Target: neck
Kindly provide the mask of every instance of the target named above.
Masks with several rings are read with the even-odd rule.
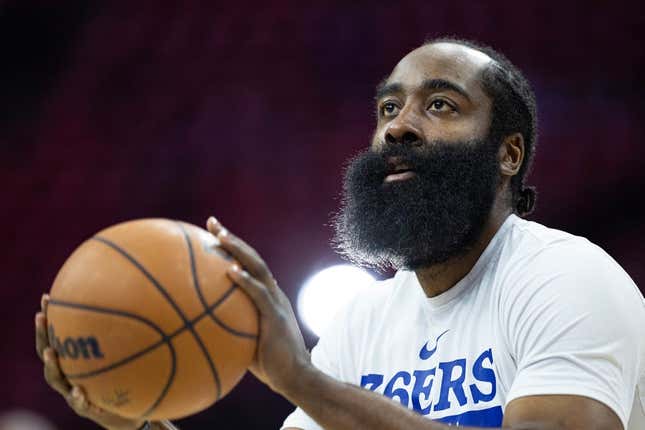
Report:
[[[450,289],[470,272],[475,264],[505,220],[511,213],[510,209],[497,211],[494,207],[489,217],[480,236],[473,246],[466,253],[442,263],[419,269],[415,271],[418,280],[427,297],[434,297]]]

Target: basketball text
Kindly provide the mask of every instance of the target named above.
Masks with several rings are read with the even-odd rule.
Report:
[[[79,359],[96,359],[104,357],[97,339],[93,336],[81,337],[74,338],[70,337],[61,340],[60,338],[55,335],[54,327],[50,324],[48,328],[50,343],[60,358]]]

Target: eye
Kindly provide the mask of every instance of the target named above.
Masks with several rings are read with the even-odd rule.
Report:
[[[380,112],[382,116],[392,116],[397,114],[399,110],[398,106],[393,102],[384,102],[380,108]]]
[[[446,101],[441,99],[436,99],[431,102],[429,108],[428,106],[428,110],[435,112],[455,112],[456,110],[455,108]]]

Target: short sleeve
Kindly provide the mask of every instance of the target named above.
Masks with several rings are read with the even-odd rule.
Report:
[[[519,397],[552,394],[585,396],[603,403],[616,412],[626,429],[633,403],[635,388],[642,374],[645,350],[642,331],[645,326],[645,303],[640,292],[628,275],[603,251],[586,241],[546,250],[518,264],[515,274],[508,281],[511,285],[501,303],[502,324],[506,327],[507,339],[517,366],[517,372],[507,396],[506,404]]]

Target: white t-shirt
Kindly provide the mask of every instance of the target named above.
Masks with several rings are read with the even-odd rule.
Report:
[[[470,272],[450,290],[431,298],[426,297],[413,272],[400,271],[391,279],[380,282],[357,297],[335,319],[312,352],[312,361],[322,371],[339,380],[381,393],[431,419],[463,426],[500,427],[507,404],[517,397],[553,394],[581,395],[595,399],[610,407],[628,430],[645,430],[645,300],[633,281],[609,255],[587,240],[510,215]],[[283,427],[317,430],[322,428],[299,408],[285,419]]]

